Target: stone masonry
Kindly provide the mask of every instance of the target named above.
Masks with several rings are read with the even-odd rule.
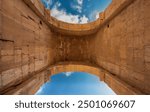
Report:
[[[150,22],[150,0],[113,0],[109,7],[104,12],[100,13],[100,18],[93,22],[85,24],[71,24],[60,21],[50,16],[50,11],[44,8],[40,0],[0,0],[0,94],[35,94],[38,89],[46,82],[49,80],[50,76],[60,72],[71,71],[80,71],[94,74],[101,78],[99,79],[105,82],[118,94],[150,94]]]

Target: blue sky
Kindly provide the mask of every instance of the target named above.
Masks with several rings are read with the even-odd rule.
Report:
[[[101,82],[97,76],[82,72],[68,72],[64,73],[60,73],[52,76],[49,82],[48,82],[42,86],[36,94],[39,95],[114,95],[115,93],[103,82]]]
[[[41,0],[45,6],[47,8],[51,10],[51,15],[59,20],[60,20],[71,23],[77,23],[82,24],[90,22],[95,20],[99,17],[99,13],[106,9],[109,4],[110,4],[112,0]]]

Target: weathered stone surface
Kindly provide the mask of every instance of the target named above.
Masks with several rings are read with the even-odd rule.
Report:
[[[22,54],[22,50],[19,48],[15,48],[15,52],[14,50],[15,54],[15,63],[20,63],[21,64],[22,59],[21,52]]]
[[[2,46],[1,53],[2,56],[14,55],[14,43],[9,41],[5,41],[7,42],[2,42]]]
[[[27,74],[28,76],[29,70],[29,66],[27,65],[23,65],[22,67],[22,71],[24,78]]]
[[[2,72],[2,85],[4,86],[8,84],[14,80],[15,80],[16,76],[15,78],[15,70],[13,69],[12,69]]]
[[[150,1],[146,0],[146,1],[135,0],[135,2],[134,2],[120,13],[110,21],[108,22],[109,26],[110,27],[107,26],[103,27],[98,33],[94,43],[95,47],[95,52],[97,52],[97,64],[112,73],[113,73],[120,78],[120,79],[137,88],[148,95],[150,92],[149,88],[148,90],[149,85],[146,80],[147,75],[145,74],[149,74],[149,50],[150,52],[149,45],[149,25],[146,25],[150,23],[148,19],[145,18],[150,15],[144,12],[149,10],[149,9],[145,3]],[[116,0],[113,1],[113,2],[105,12],[105,17],[107,18],[111,12],[114,7],[115,10],[115,5],[112,4],[117,4]],[[115,69],[117,64],[119,70]],[[101,63],[104,61],[106,63]],[[122,69],[122,68],[126,68],[127,69]],[[119,36],[120,38],[117,37]],[[112,63],[111,65],[109,64]]]
[[[0,72],[0,89],[2,86],[2,76]]]
[[[1,86],[0,93],[4,94],[3,91],[12,88],[10,87],[20,82],[17,80],[23,81],[22,78],[28,77],[30,73],[38,72],[37,71],[41,68],[43,68],[49,64],[48,59],[50,58],[50,54],[47,53],[48,46],[50,43],[50,37],[49,36],[51,32],[47,25],[22,1],[24,0],[12,0],[8,1],[4,0],[1,0],[0,3],[0,74],[1,72],[0,79],[0,88]],[[36,52],[40,52],[40,56],[39,54],[35,54],[35,49],[40,47],[41,48],[43,48],[41,50]],[[35,57],[38,57],[37,62],[41,62],[36,66],[36,72],[35,70]],[[42,81],[38,81],[41,85],[45,82]],[[38,41],[35,36],[40,37],[41,37]],[[41,36],[42,32],[44,34]],[[41,20],[42,26],[40,23]],[[51,57],[53,56],[51,53]],[[37,43],[37,45],[34,44]]]
[[[7,63],[8,65],[9,62],[12,63],[14,62],[14,56],[1,56],[1,62],[2,64]]]
[[[15,69],[15,77],[16,79],[21,78],[22,78],[23,72],[22,74],[22,69],[23,68],[19,67]]]
[[[118,94],[150,94],[150,83],[149,85],[150,77],[149,75],[150,71],[150,19],[149,8],[150,0],[119,0],[113,0],[109,7],[101,14],[99,19],[94,22],[82,25],[76,24],[70,24],[56,20],[56,19],[50,16],[50,12],[46,10],[39,0],[0,0],[0,89],[0,94],[34,94],[42,84],[49,80],[49,76],[60,72],[71,71],[79,71],[88,72],[97,75],[100,79],[104,81]],[[13,86],[19,81],[21,81],[14,90]],[[51,66],[48,73],[47,70],[49,65]],[[63,63],[60,66],[59,63]],[[75,64],[69,64],[71,63],[77,63]]]

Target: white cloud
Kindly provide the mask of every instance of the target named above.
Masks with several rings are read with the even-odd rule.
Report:
[[[61,5],[60,1],[59,3],[58,1],[56,4],[57,7],[60,7]]]
[[[84,14],[84,16],[80,18],[80,23],[88,23],[88,19]]]
[[[65,22],[74,23],[82,23],[80,24],[85,23],[89,22],[88,21],[88,19],[84,14],[84,16],[79,18],[79,15],[77,15],[67,14],[65,10],[58,10],[59,4],[56,4],[51,10],[51,16],[55,17],[57,19]]]
[[[83,0],[77,0],[77,2],[80,6],[81,5],[83,4]]]
[[[72,8],[76,10],[80,13],[82,12],[82,10],[83,0],[77,0],[77,4],[76,5],[74,4],[71,5]]]
[[[52,0],[46,0],[48,4],[49,3],[50,5],[51,1]]]
[[[78,18],[80,17],[78,15],[74,15],[68,14],[63,10],[60,10],[60,12],[57,8],[53,8],[51,11],[51,16],[52,16],[58,19],[59,20],[66,22],[73,23],[78,23],[79,22]]]
[[[82,11],[82,6],[78,5],[71,4],[71,7],[75,10],[77,10],[80,14]]]
[[[73,72],[65,72],[65,74],[67,77],[71,76]]]
[[[99,17],[99,11],[96,10],[94,11],[90,14],[89,15],[90,20],[97,20]]]
[[[96,17],[97,20],[99,17],[99,12],[97,12]]]

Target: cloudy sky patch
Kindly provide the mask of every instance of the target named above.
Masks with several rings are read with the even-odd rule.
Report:
[[[91,22],[97,19],[100,12],[101,12],[110,4],[112,0],[41,0],[45,7],[51,10],[51,15],[59,20],[70,23],[75,23],[82,24],[86,23]]]

